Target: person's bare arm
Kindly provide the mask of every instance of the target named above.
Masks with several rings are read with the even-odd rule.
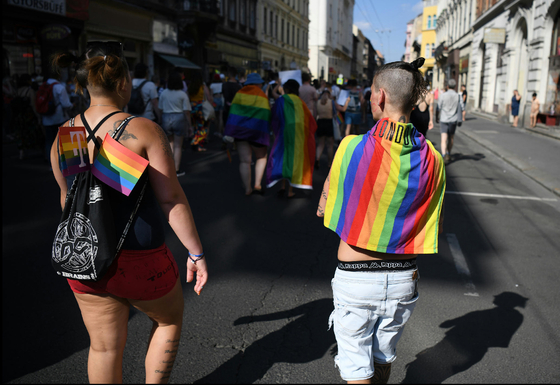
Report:
[[[198,255],[203,253],[203,248],[195,224],[191,209],[182,187],[177,179],[172,152],[166,135],[158,125],[146,119],[138,118],[133,121],[135,125],[141,125],[140,129],[143,133],[142,138],[145,148],[147,157],[150,163],[148,168],[150,183],[165,216],[173,230],[181,242],[190,253]],[[199,295],[208,278],[206,261],[204,257],[195,264],[187,258],[187,282],[191,282],[196,271],[196,283],[194,289]]]
[[[324,217],[324,215],[330,184],[330,170],[329,173],[325,182],[323,188],[319,202],[316,215],[319,217]]]
[[[60,201],[61,209],[64,210],[65,202],[68,189],[66,178],[65,178],[60,170],[59,165],[58,142],[58,134],[57,134],[51,148],[50,154],[50,158],[52,170],[56,181],[59,186],[60,190]]]
[[[350,97],[349,96],[346,100],[346,101],[344,106],[340,106],[337,102],[335,102],[335,106],[337,110],[337,111],[344,112],[345,112],[348,106],[350,99]]]
[[[159,108],[159,104],[158,99],[160,98],[152,98],[151,101],[153,108],[154,113],[158,122],[161,122],[161,111]]]
[[[276,100],[283,95],[279,92],[280,90],[280,85],[278,82],[275,87],[272,90],[272,94],[274,99]]]
[[[212,92],[210,92],[209,88],[208,88],[205,83],[203,86],[204,88],[204,92],[206,96],[206,99],[212,104],[214,104],[214,101]]]
[[[430,92],[427,95],[427,101],[429,105],[429,109],[428,107],[429,113],[429,121],[428,128],[429,130],[433,129],[434,125],[433,120],[433,97]]]

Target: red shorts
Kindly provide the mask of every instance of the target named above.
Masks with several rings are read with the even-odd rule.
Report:
[[[102,279],[96,282],[91,281],[67,280],[73,292],[80,294],[109,294],[126,299],[141,300],[152,300],[160,298],[170,292],[175,285],[179,274],[178,266],[170,250],[165,243],[158,248],[149,250],[122,250]]]

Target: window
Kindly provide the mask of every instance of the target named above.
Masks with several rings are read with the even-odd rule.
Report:
[[[433,28],[435,29],[437,26],[437,19],[435,14],[433,17]]]
[[[298,27],[297,32],[297,47],[299,50],[300,46],[300,30]]]
[[[560,56],[560,12],[559,12],[556,17],[553,28],[552,34],[551,55],[552,56]]]
[[[291,23],[287,22],[287,29],[286,34],[287,38],[286,41],[289,45],[290,39],[290,24]]]
[[[255,30],[256,26],[256,3],[255,1],[251,1],[250,4],[249,23],[249,27],[254,30]]]
[[[430,56],[430,44],[426,44],[425,49],[425,58],[429,58]]]
[[[263,20],[263,31],[265,35],[267,32],[267,9],[268,8],[264,7]]]
[[[246,25],[246,0],[240,0],[240,4],[239,15],[240,15],[239,20],[241,25]]]
[[[431,46],[431,57],[434,57],[435,53],[435,43],[432,43]]]
[[[292,23],[292,46],[295,46],[295,27]]]
[[[428,16],[427,21],[427,29],[431,29],[431,18],[432,20],[431,16]]]
[[[332,4],[329,4],[329,16],[332,20]]]
[[[236,1],[234,0],[230,0],[229,3],[229,13],[228,11],[229,16],[229,20],[235,22],[236,20]]]
[[[280,39],[283,43],[284,41],[284,19],[282,19],[281,22],[281,34]]]
[[[275,18],[275,32],[274,37],[277,38],[278,36],[278,15],[276,15]]]
[[[274,12],[270,11],[270,21],[269,25],[270,23],[269,29],[270,27],[270,35],[273,36],[273,13]]]

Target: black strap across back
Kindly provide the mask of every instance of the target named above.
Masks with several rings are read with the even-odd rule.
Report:
[[[95,135],[99,128],[112,116],[118,113],[124,112],[119,110],[120,111],[115,111],[111,113],[110,113],[101,120],[96,126],[93,130],[91,128],[87,122],[85,118],[83,111],[80,115],[83,124],[89,135],[88,134],[87,142],[91,141],[89,140],[94,140],[95,145],[98,150],[99,150],[101,146],[98,142],[95,137]],[[120,134],[119,132],[119,138],[120,136],[121,132]],[[118,140],[118,138],[115,139]]]

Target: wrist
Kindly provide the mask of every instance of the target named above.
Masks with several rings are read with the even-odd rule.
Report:
[[[192,263],[196,265],[197,262],[205,257],[204,251],[199,254],[194,254],[190,252],[188,254],[188,258]]]

